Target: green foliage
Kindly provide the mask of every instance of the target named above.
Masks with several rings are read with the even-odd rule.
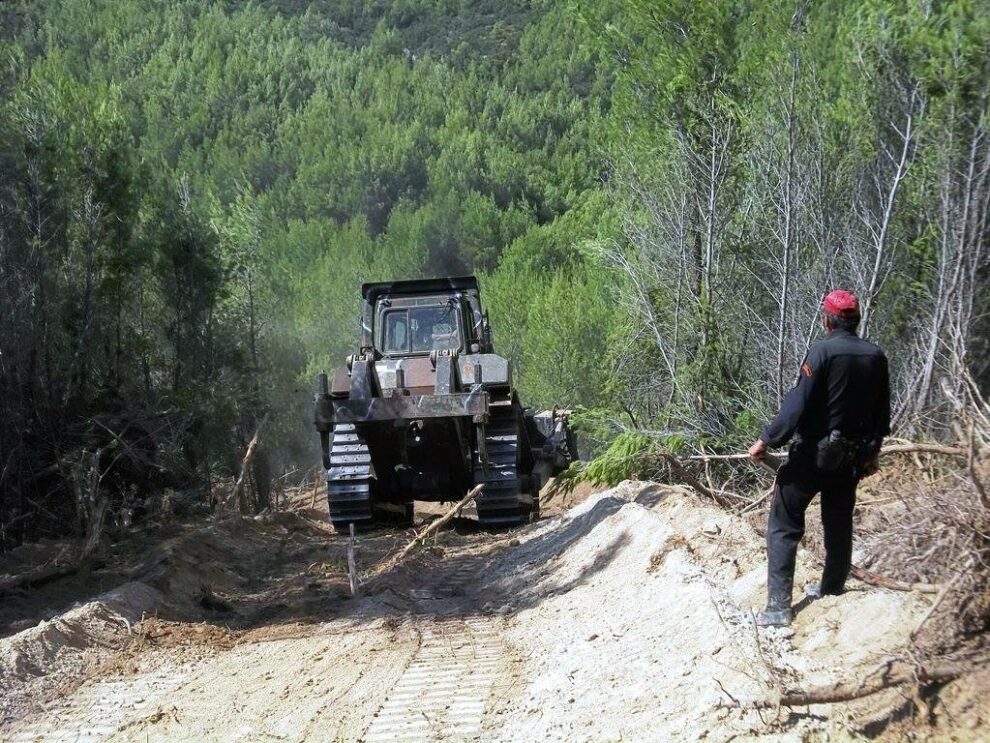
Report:
[[[582,468],[579,477],[580,481],[598,485],[613,486],[626,479],[637,478],[646,479],[655,470],[656,458],[656,443],[651,437],[635,432],[625,432],[617,435],[605,451]]]
[[[590,195],[584,202],[550,224],[531,227],[507,248],[496,271],[483,275],[483,292],[490,311],[498,350],[515,360],[516,381],[527,403],[539,406],[598,407],[610,404],[612,378],[609,361],[612,351],[612,331],[625,317],[618,308],[612,285],[592,245],[614,229],[610,204],[599,193]]]

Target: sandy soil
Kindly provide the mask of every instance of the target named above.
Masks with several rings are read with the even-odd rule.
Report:
[[[7,741],[533,741],[843,740],[879,730],[904,701],[892,690],[851,704],[760,712],[734,704],[843,679],[861,679],[886,656],[899,651],[932,600],[923,595],[856,586],[847,595],[802,605],[792,629],[756,630],[751,611],[762,603],[765,567],[762,540],[748,522],[702,504],[686,490],[627,482],[513,533],[485,534],[462,524],[395,571],[372,578],[373,568],[407,541],[408,534],[386,531],[358,537],[357,556],[366,577],[359,598],[349,597],[345,575],[345,540],[316,523],[290,514],[228,521],[174,539],[154,551],[124,586],[0,641],[0,738]],[[990,718],[977,699],[960,692],[960,740],[979,740]],[[800,554],[799,584],[816,578],[809,554]]]

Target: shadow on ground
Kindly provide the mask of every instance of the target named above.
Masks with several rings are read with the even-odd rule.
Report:
[[[233,518],[189,531],[154,545],[151,541],[127,547],[127,557],[98,581],[75,583],[66,579],[45,587],[41,602],[25,603],[17,619],[20,625],[32,624],[98,596],[99,592],[129,580],[149,585],[161,596],[154,619],[173,625],[168,635],[178,642],[210,642],[212,635],[201,630],[203,624],[248,642],[318,631],[321,624],[337,621],[354,628],[381,620],[392,623],[411,616],[466,617],[505,614],[535,605],[546,597],[571,591],[608,566],[629,544],[625,532],[612,533],[587,564],[564,579],[554,573],[555,560],[617,512],[628,501],[614,496],[603,496],[571,516],[550,518],[515,530],[488,532],[470,520],[459,520],[398,567],[379,574],[378,569],[410,542],[413,531],[385,529],[357,535],[355,553],[362,581],[358,597],[351,597],[347,574],[347,537],[333,532],[325,523],[288,512],[253,518]],[[648,489],[640,496],[646,506],[661,499],[661,490]],[[135,551],[144,548],[143,560],[134,561]],[[492,580],[495,575],[511,574],[511,580]]]
[[[553,518],[514,530],[494,532],[482,530],[474,521],[460,520],[400,566],[380,575],[374,571],[410,541],[411,531],[380,530],[357,535],[355,551],[361,581],[358,598],[351,597],[347,576],[347,537],[330,532],[324,526],[286,513],[260,519],[235,519],[211,527],[161,547],[138,576],[163,595],[160,619],[211,624],[236,632],[251,632],[252,636],[279,635],[279,628],[298,633],[304,626],[345,619],[358,625],[384,618],[400,619],[406,615],[479,616],[523,610],[548,596],[569,592],[609,565],[629,545],[626,533],[615,534],[587,565],[566,580],[552,579],[556,559],[626,504],[626,500],[610,496],[601,498],[582,513],[569,518]],[[513,581],[491,581],[494,571],[513,570]],[[540,590],[512,590],[521,583]],[[647,497],[660,497],[646,490]]]

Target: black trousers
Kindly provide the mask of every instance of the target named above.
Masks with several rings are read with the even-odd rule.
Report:
[[[768,606],[779,608],[791,607],[796,554],[799,543],[805,532],[805,512],[814,496],[820,493],[826,555],[821,584],[823,593],[838,593],[842,591],[851,567],[853,513],[858,479],[852,472],[824,473],[806,459],[792,457],[778,470],[769,517],[767,532],[768,566]]]

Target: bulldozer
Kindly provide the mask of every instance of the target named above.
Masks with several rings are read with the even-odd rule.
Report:
[[[364,528],[386,523],[412,525],[415,501],[457,502],[472,486],[485,485],[473,504],[477,519],[486,528],[518,525],[539,518],[539,492],[548,479],[564,470],[578,455],[568,410],[538,411],[524,408],[513,385],[511,361],[495,353],[488,315],[481,305],[478,281],[471,276],[364,284],[359,348],[330,379],[325,371],[317,376],[314,423],[320,435],[330,518],[336,529]]]

